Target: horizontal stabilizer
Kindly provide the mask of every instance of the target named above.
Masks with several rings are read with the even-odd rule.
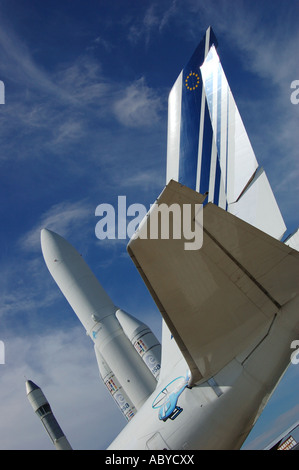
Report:
[[[195,250],[184,249],[186,239],[154,239],[146,238],[146,230],[159,207],[163,202],[167,205],[178,204],[183,212],[185,204],[202,204],[203,199],[202,195],[174,181],[170,181],[129,243],[128,250],[139,271],[158,306],[167,325],[186,360],[191,371],[193,383],[210,377],[215,374],[229,362],[245,350],[255,346],[257,337],[269,327],[280,307],[299,293],[299,254],[291,248],[213,204],[209,203],[203,208],[203,241],[202,248]]]
[[[245,221],[277,239],[281,239],[286,230],[286,227],[279,208],[264,170],[261,167],[256,173],[251,182],[236,203],[229,204],[228,211]]]
[[[289,236],[288,237],[285,241],[285,244],[299,251],[299,227],[296,231]]]

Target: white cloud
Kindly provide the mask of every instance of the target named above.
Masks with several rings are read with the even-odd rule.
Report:
[[[101,98],[105,100],[110,91],[110,85],[103,75],[100,63],[87,55],[85,56],[80,56],[70,64],[62,64],[59,71],[55,75],[55,81],[58,86],[73,104],[84,106],[88,104],[97,104]]]
[[[30,85],[31,87],[43,89],[45,91],[56,94],[58,90],[55,84],[35,63],[27,47],[13,31],[7,27],[7,23],[0,18],[1,22],[0,37],[0,54],[2,61],[1,69],[12,81],[21,80],[24,88]]]
[[[84,200],[75,202],[65,201],[53,206],[41,216],[38,223],[18,240],[14,251],[6,262],[2,261],[0,276],[0,316],[9,320],[13,316],[24,322],[25,317],[29,325],[33,324],[37,314],[49,307],[54,305],[57,300],[61,299],[61,293],[54,286],[48,273],[41,253],[40,232],[41,228],[48,228],[67,238],[74,240],[86,238],[89,226],[87,222],[90,217],[94,218],[94,210]]]
[[[144,76],[130,85],[122,92],[120,97],[115,102],[113,107],[115,115],[119,122],[124,125],[130,127],[149,127],[155,124],[159,121],[159,114],[162,108],[161,100],[154,91],[146,85]]]
[[[65,122],[63,122],[57,127],[55,131],[55,135],[54,139],[51,144],[52,145],[56,146],[60,144],[65,145],[65,141],[73,142],[75,141],[84,135],[84,128],[83,123],[78,121],[69,119]]]
[[[6,76],[14,82],[21,80],[21,90],[23,93],[22,99],[24,100],[24,94],[25,90],[32,90],[41,92],[44,96],[48,95],[51,99],[66,105],[86,104],[91,103],[100,96],[103,96],[107,91],[108,86],[101,73],[101,68],[98,62],[92,59],[88,55],[77,57],[75,61],[71,64],[60,64],[60,71],[45,71],[35,60],[26,44],[13,30],[8,27],[6,22],[0,17],[1,24],[0,37],[0,46],[1,70]],[[9,104],[9,98],[6,103]]]
[[[177,0],[173,0],[170,4],[170,6],[165,9],[164,3],[161,6],[160,2],[153,3],[146,9],[142,18],[138,22],[135,17],[131,20],[134,24],[130,25],[128,37],[129,41],[135,44],[141,40],[145,40],[145,44],[148,45],[153,35],[155,35],[162,32],[162,31],[167,25],[171,19],[177,14],[178,10],[177,6],[178,2]]]
[[[0,381],[0,448],[8,450],[13,449],[55,449],[40,421],[35,415],[27,399],[25,389],[25,380],[30,379],[41,387],[49,402],[58,421],[74,449],[105,449],[125,424],[125,420],[109,395],[99,376],[92,343],[85,335],[83,327],[72,327],[65,331],[55,331],[45,334],[41,331],[40,335],[32,336],[14,337],[5,342],[6,350],[6,365],[0,365],[1,370]]]
[[[74,202],[64,201],[53,206],[42,215],[38,224],[21,238],[20,242],[20,246],[27,251],[40,251],[40,230],[43,228],[47,228],[56,232],[62,236],[66,237],[72,233],[82,233],[82,228],[83,222],[87,220],[89,217],[94,216],[93,211],[94,209],[89,206],[85,200]]]
[[[143,170],[136,169],[133,173],[130,169],[127,173],[129,174],[115,174],[113,177],[116,183],[122,191],[128,190],[129,188],[133,188],[138,189],[144,191],[151,189],[155,190],[157,194],[164,187],[165,183],[165,174],[159,170],[155,168],[148,168]]]
[[[97,36],[93,42],[94,46],[90,46],[91,48],[94,47],[99,46],[103,46],[103,47],[106,51],[110,53],[113,49],[113,47],[112,43],[108,41],[101,36]]]

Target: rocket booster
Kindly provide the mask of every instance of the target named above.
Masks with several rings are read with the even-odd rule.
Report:
[[[107,364],[104,359],[100,354],[95,346],[95,352],[98,364],[99,370],[100,375],[104,383],[112,397],[123,414],[127,421],[131,420],[136,413],[135,407],[119,382],[117,378]]]
[[[161,352],[161,345],[148,326],[122,310],[120,309],[116,312],[116,316],[123,329],[125,334],[131,342],[134,347],[149,369],[156,379],[158,381],[161,365],[160,366]]]
[[[41,232],[41,247],[46,264],[53,278],[85,328],[87,333],[93,341],[96,349],[114,374],[137,411],[156,387],[157,383],[155,378],[141,358],[136,352],[128,339],[115,315],[118,308],[114,304],[84,260],[71,244],[62,237],[45,228]]]
[[[40,388],[40,387],[30,380],[26,380],[26,390],[28,399],[34,411],[40,419],[57,450],[72,450],[72,449],[67,439],[59,425],[44,394]]]

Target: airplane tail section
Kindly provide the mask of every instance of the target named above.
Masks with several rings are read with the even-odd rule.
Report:
[[[162,335],[162,360],[160,377],[164,377],[168,370],[174,370],[178,362],[177,354],[172,354],[172,341],[175,341],[189,368],[191,375],[191,383],[208,380],[236,357],[242,363],[268,334],[276,318],[283,317],[288,334],[296,335],[299,327],[297,311],[299,288],[298,279],[299,253],[295,250],[212,203],[206,204],[203,209],[203,242],[200,249],[186,251],[184,237],[164,239],[146,237],[148,227],[156,218],[160,206],[164,205],[168,206],[175,204],[183,209],[187,205],[202,204],[202,195],[174,181],[170,181],[152,207],[145,223],[140,225],[134,237],[129,242],[128,251],[155,301],[173,338]],[[289,352],[289,336],[284,349]],[[176,218],[174,225],[180,226],[180,219]],[[283,329],[279,341],[285,341]]]
[[[225,75],[216,50],[217,41],[213,31],[210,27],[189,61],[181,72],[172,89],[169,96],[168,122],[167,163],[166,184],[172,179],[202,194],[207,194],[206,202],[213,203],[278,239],[282,237],[286,228],[265,172],[259,166]]]
[[[204,62],[212,45],[217,43],[216,38],[211,28],[208,28],[207,32],[195,51],[191,58],[179,75],[169,95],[168,108],[168,131],[167,154],[167,182],[173,179],[193,189],[197,188],[197,174],[201,157],[199,154],[199,148],[201,145],[201,152],[210,156],[212,143],[212,133],[211,124],[208,118],[208,111],[200,68]],[[202,148],[203,141],[206,145]]]
[[[212,203],[277,239],[281,239],[285,231],[286,227],[265,172],[259,165],[217,53],[217,40],[210,26],[187,64],[180,73],[169,94],[168,113],[167,158],[166,184],[173,180],[206,196],[204,203]],[[171,352],[173,358],[172,365],[176,362],[175,346],[172,335],[163,323],[162,362],[161,379],[165,372],[163,365]]]

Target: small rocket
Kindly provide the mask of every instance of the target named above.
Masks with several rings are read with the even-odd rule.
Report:
[[[57,450],[72,450],[72,449],[67,439],[59,425],[44,394],[40,388],[40,387],[30,380],[26,380],[26,390],[28,399],[35,413],[39,417],[49,436],[55,446]]]
[[[100,374],[106,386],[127,420],[131,419],[140,408],[156,387],[160,369],[161,351],[161,345],[149,328],[143,323],[120,309],[114,304],[82,257],[71,244],[57,234],[44,228],[41,232],[41,247],[46,264],[53,278],[78,317],[93,342],[99,367]]]

